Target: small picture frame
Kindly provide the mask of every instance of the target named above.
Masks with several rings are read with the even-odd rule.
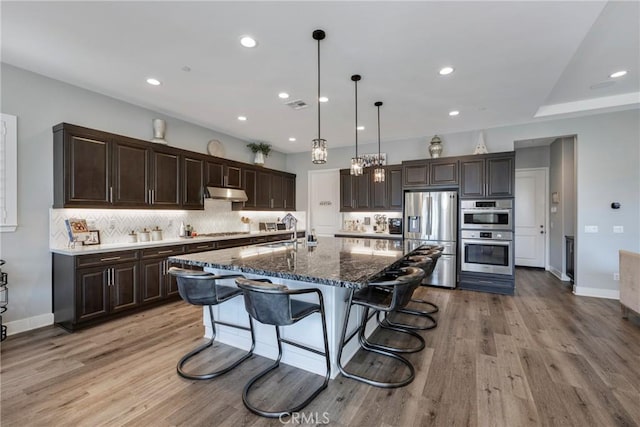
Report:
[[[87,238],[83,241],[83,245],[99,245],[100,243],[100,237],[99,230],[89,230]]]

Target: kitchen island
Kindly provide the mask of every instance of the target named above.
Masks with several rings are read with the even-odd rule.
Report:
[[[331,362],[331,378],[335,378],[339,372],[336,359],[347,299],[350,292],[364,286],[381,272],[403,258],[406,252],[403,242],[397,240],[320,237],[317,246],[307,246],[306,242],[299,243],[291,242],[250,246],[171,257],[170,261],[203,268],[215,274],[241,273],[248,278],[267,278],[273,282],[285,285],[292,289],[317,288],[322,291],[325,304]],[[290,339],[322,350],[322,330],[319,315],[315,314],[293,325],[281,328],[283,338]],[[325,369],[323,357],[303,351],[292,346],[285,345],[282,362],[312,372],[324,375]],[[243,298],[235,298],[213,308],[215,319],[224,321],[249,326]],[[254,353],[273,359],[278,355],[274,327],[255,322],[256,344]],[[248,332],[218,325],[216,339],[223,343],[245,349],[250,348],[250,336]],[[354,355],[358,348],[357,340],[352,340],[343,350],[343,364]],[[355,326],[361,313],[355,306],[350,315],[349,324]],[[212,332],[208,318],[203,310],[206,337],[212,337]],[[367,327],[367,336],[376,328],[375,319],[371,319]],[[317,296],[307,295],[298,298],[311,302],[317,302]]]

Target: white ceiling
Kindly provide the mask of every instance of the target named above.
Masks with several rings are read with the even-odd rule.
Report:
[[[266,141],[282,152],[305,152],[317,134],[316,79],[316,43],[311,36],[314,29],[324,29],[328,36],[321,44],[322,70],[322,93],[331,99],[322,106],[322,135],[332,147],[354,144],[354,88],[349,76],[359,73],[359,122],[367,128],[358,134],[360,143],[377,141],[375,100],[385,102],[381,110],[382,141],[392,141],[534,121],[537,115],[579,112],[589,108],[625,106],[637,108],[640,97],[640,14],[638,1],[624,2],[327,2],[2,2],[1,61],[250,141]],[[309,104],[309,108],[293,111],[276,95],[283,90]],[[590,90],[591,85],[611,81],[607,75],[620,69],[628,69],[628,75],[605,87]],[[240,46],[239,37],[248,33],[258,39],[258,47],[249,50]],[[438,70],[448,64],[457,70],[448,77],[438,76]],[[164,83],[154,88],[144,81],[152,75]],[[449,110],[460,110],[458,117],[448,117]],[[248,116],[246,123],[237,120],[238,114]]]

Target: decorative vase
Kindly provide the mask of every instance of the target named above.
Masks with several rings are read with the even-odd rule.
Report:
[[[151,141],[157,143],[168,144],[164,138],[166,130],[166,122],[161,119],[153,119],[152,121],[153,125],[153,129],[154,137]]]
[[[436,135],[435,135],[430,142],[429,151],[431,158],[439,158],[443,150],[442,142],[440,138]]]
[[[262,152],[258,151],[255,153],[254,162],[255,164],[260,165],[264,165],[265,162],[264,155]]]

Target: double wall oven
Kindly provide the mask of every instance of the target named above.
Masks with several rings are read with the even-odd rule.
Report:
[[[479,200],[475,201],[467,200],[461,202],[461,235],[461,271],[466,272],[496,274],[513,276],[514,268],[513,227],[513,199],[502,199],[500,200]]]

